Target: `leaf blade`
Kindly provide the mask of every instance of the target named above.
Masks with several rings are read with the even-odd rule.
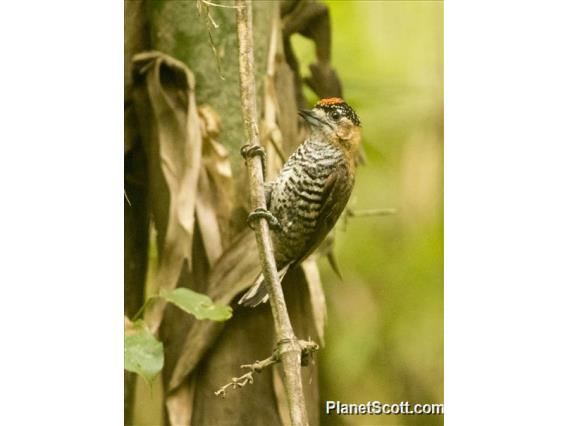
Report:
[[[164,364],[164,351],[163,344],[155,338],[145,325],[142,320],[137,320],[124,336],[124,369],[128,371],[136,373],[140,375],[149,383],[157,376],[162,369]]]
[[[226,305],[214,304],[210,298],[204,294],[198,293],[186,288],[177,288],[171,291],[162,289],[159,296],[167,301],[175,305],[184,311],[195,316],[199,320],[209,319],[215,321],[226,321],[232,317],[232,308]]]

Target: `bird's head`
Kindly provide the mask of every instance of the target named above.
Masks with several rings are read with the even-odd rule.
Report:
[[[309,126],[314,137],[320,137],[354,156],[358,155],[361,136],[361,123],[355,111],[341,98],[327,98],[319,101],[312,110],[302,110],[298,113],[305,119]]]

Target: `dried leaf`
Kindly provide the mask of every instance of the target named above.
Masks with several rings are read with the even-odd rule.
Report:
[[[223,254],[210,273],[209,284],[209,294],[214,301],[220,303],[229,303],[235,296],[251,286],[261,270],[258,251],[254,232],[246,227],[232,243]]]
[[[200,172],[196,209],[197,222],[202,236],[203,243],[209,264],[212,265],[222,255],[223,247],[221,233],[220,229],[212,186],[206,171],[203,167]]]
[[[233,182],[229,154],[226,148],[216,140],[220,131],[220,120],[218,115],[210,106],[203,106],[198,109],[203,139],[203,156],[199,179],[196,211],[197,219],[209,264],[213,265],[221,255],[224,247],[229,238],[229,223],[233,197]]]
[[[320,345],[324,347],[324,330],[327,316],[327,312],[325,296],[315,256],[311,256],[305,261],[301,265],[309,291],[313,317]]]
[[[156,280],[160,289],[174,289],[185,261],[190,268],[194,228],[198,180],[201,162],[202,138],[195,100],[195,85],[194,76],[184,63],[160,52],[144,52],[134,56],[134,71],[145,96],[134,97],[137,104],[137,111],[142,111],[139,120],[147,123],[148,129],[144,134],[146,149],[149,154],[150,162],[155,157],[152,153],[158,154],[159,161],[150,165],[151,193],[154,220],[157,229],[160,260],[156,276]],[[145,315],[153,332],[158,329],[166,303],[160,301],[152,306]],[[165,182],[169,199],[166,201],[158,189],[161,181]]]
[[[169,424],[173,426],[186,426],[191,424],[192,411],[193,405],[193,398],[195,390],[195,381],[191,380],[189,383],[185,383],[172,393],[167,395],[166,400],[166,406]]]
[[[328,261],[332,269],[340,280],[343,281],[343,277],[340,270],[334,250],[335,242],[335,229],[333,229],[324,239],[318,248],[316,252],[317,256],[327,258]],[[342,217],[347,219],[347,215],[343,214]]]
[[[326,257],[332,269],[340,280],[343,282],[343,276],[340,270],[336,255],[335,256],[335,251],[331,250],[327,253]]]
[[[283,30],[286,59],[296,76],[296,94],[298,102],[302,107],[307,103],[303,93],[299,65],[292,48],[289,38],[295,33],[299,33],[315,42],[317,62],[310,65],[311,76],[303,80],[320,98],[331,97],[342,97],[342,85],[335,71],[331,66],[331,31],[329,11],[326,5],[318,1],[287,2],[283,8]]]
[[[342,97],[342,88],[341,83],[335,69],[332,68],[330,63],[321,61],[308,65],[312,74],[303,81],[317,94],[319,98]],[[313,40],[318,43],[317,39]]]

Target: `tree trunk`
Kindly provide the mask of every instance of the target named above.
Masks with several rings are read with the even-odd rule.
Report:
[[[132,71],[131,61],[134,54],[149,47],[149,37],[145,15],[144,1],[125,1],[125,63],[124,68],[125,90],[125,96],[124,185],[125,198],[124,203],[124,243],[125,247],[124,264],[124,305],[125,315],[131,318],[140,308],[144,301],[144,288],[147,266],[147,255],[149,228],[149,218],[147,200],[147,182],[146,157],[142,146],[132,99]],[[124,409],[125,425],[131,425],[132,421],[136,382],[136,375],[125,371]]]
[[[225,324],[198,320],[169,305],[165,307],[158,334],[165,345],[165,365],[162,373],[166,424],[232,424],[263,425],[290,424],[283,387],[281,367],[273,367],[256,376],[253,384],[228,392],[226,398],[216,397],[213,392],[233,377],[242,375],[240,366],[270,356],[275,344],[271,313],[268,304],[252,309],[236,306],[237,295],[249,284],[260,267],[253,233],[246,227],[246,218],[249,212],[246,170],[239,151],[245,137],[240,107],[236,14],[234,9],[209,6],[205,3],[192,1],[150,1],[146,3],[126,1],[125,34],[140,34],[139,43],[128,42],[137,37],[126,38],[126,60],[132,51],[155,50],[181,61],[195,76],[194,94],[199,110],[203,148],[202,171],[210,180],[199,178],[195,225],[191,243],[191,251],[183,265],[175,284],[208,294],[213,300],[232,304],[234,316]],[[139,210],[128,212],[129,204],[125,205],[125,262],[139,261],[136,274],[129,275],[125,288],[126,314],[132,315],[132,307],[140,307],[146,264],[149,211],[157,234],[157,246],[161,264],[167,255],[168,206],[174,202],[160,153],[160,114],[152,114],[152,97],[142,74],[147,67],[142,66],[134,71],[135,134],[140,134],[143,143],[126,142],[138,167],[124,167],[127,178],[130,170],[139,170],[138,192],[126,185],[130,203],[135,198]],[[272,1],[254,1],[254,46],[262,142],[267,147],[269,176],[275,175],[282,162],[277,155],[278,150],[286,156],[302,141],[297,119],[298,79],[286,62],[281,31],[280,3]],[[299,268],[289,273],[283,285],[285,296],[295,334],[300,339],[312,338],[321,343],[323,313],[321,289],[312,269]],[[191,111],[192,89],[165,65],[158,70],[158,79],[166,94],[166,105],[183,114]],[[317,368],[314,362],[301,370],[309,423],[319,424],[319,402]],[[228,185],[215,185],[208,166],[216,142],[227,151],[232,177]],[[208,220],[199,209],[199,196],[216,206]],[[221,250],[217,255],[210,241],[215,234],[212,230],[218,229]],[[216,114],[219,118],[220,133],[208,127],[215,127]],[[128,103],[131,74],[126,74]],[[142,36],[146,18],[149,37]],[[180,116],[182,126],[189,122],[188,116]],[[226,186],[232,187],[224,193],[219,192]],[[124,70],[130,72],[130,64]]]

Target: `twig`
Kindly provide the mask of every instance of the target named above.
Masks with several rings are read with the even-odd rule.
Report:
[[[233,377],[230,382],[226,384],[213,393],[217,396],[225,397],[227,390],[239,388],[254,383],[253,374],[261,372],[268,367],[281,361],[280,360],[281,355],[276,349],[275,352],[269,357],[261,361],[256,361],[252,364],[241,365],[240,368],[249,370],[248,372],[239,377]],[[299,341],[302,352],[302,360],[308,359],[311,355],[311,354],[319,349],[317,344],[312,341]]]
[[[392,215],[397,213],[397,209],[393,208],[373,209],[353,210],[348,208],[346,211],[346,216],[350,218],[353,217],[360,217],[379,216],[383,216]]]
[[[224,8],[237,9],[239,6],[224,5],[222,4],[215,3],[205,0],[197,0],[209,6],[216,7]]]
[[[247,368],[250,370],[243,375],[237,378],[232,378],[230,383],[223,386],[213,394],[220,396],[224,398],[226,395],[226,391],[231,388],[233,389],[237,389],[237,387],[243,387],[247,384],[251,384],[254,382],[253,377],[253,373],[260,373],[264,369],[278,362],[278,361],[274,355],[261,361],[257,361],[253,364],[249,364],[241,365],[240,368]]]
[[[201,8],[200,6],[202,2],[206,11],[207,19],[207,25],[206,23],[209,39],[209,44],[212,50],[216,60],[217,70],[221,79],[221,80],[225,80],[222,70],[220,55],[218,50],[213,39],[213,32],[211,27],[218,30],[219,25],[215,22],[209,10],[209,6],[231,8],[235,8],[232,6],[228,6],[217,4],[212,3],[205,0],[198,0],[197,3],[199,14],[201,14]]]
[[[393,208],[372,209],[368,209],[354,210],[348,207],[345,211],[343,218],[343,224],[342,229],[344,232],[347,228],[348,220],[351,218],[363,217],[380,216],[384,216],[393,215],[397,213],[397,209]]]
[[[147,307],[158,298],[158,297],[154,295],[148,297],[143,304],[135,314],[132,318],[132,322],[133,322],[139,319],[142,315]]]
[[[304,426],[308,424],[307,416],[300,372],[302,348],[295,336],[292,328],[283,293],[278,276],[267,219],[258,216],[258,224],[255,228],[255,232],[263,274],[267,285],[277,339],[278,339],[277,350],[283,364],[284,382],[290,412],[291,424],[295,426]],[[257,120],[256,91],[254,72],[253,38],[252,19],[252,6],[250,0],[235,0],[237,17],[237,27],[239,50],[239,65],[241,104],[244,124],[249,146],[261,147]],[[266,202],[264,190],[264,182],[261,159],[257,156],[247,158],[246,163],[248,170],[252,210],[266,209]]]

